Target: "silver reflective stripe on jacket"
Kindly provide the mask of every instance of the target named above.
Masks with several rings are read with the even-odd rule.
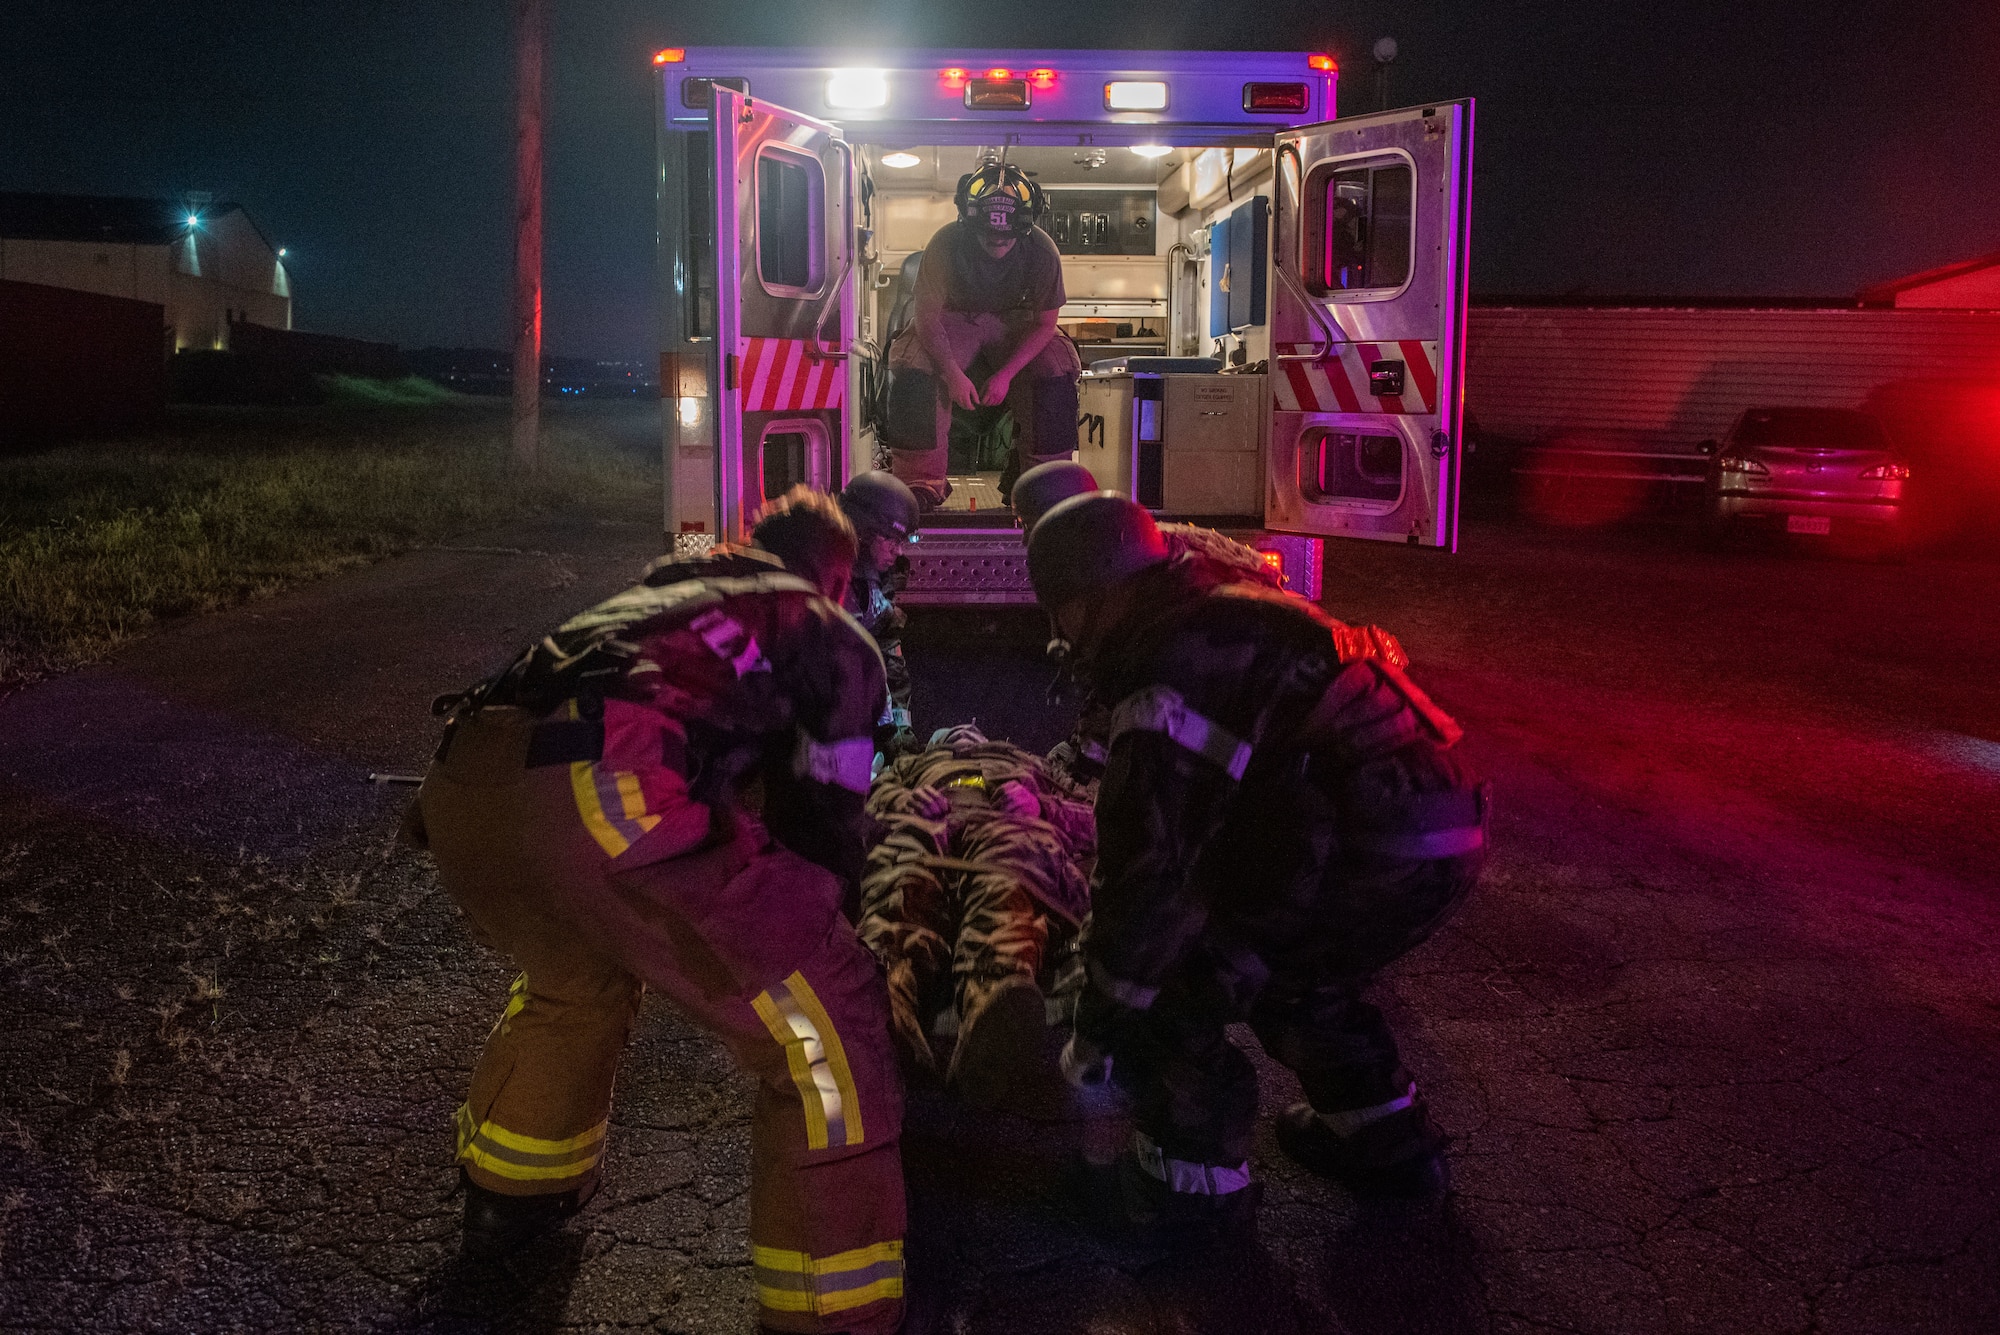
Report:
[[[1113,712],[1109,737],[1113,746],[1122,734],[1136,730],[1162,733],[1176,744],[1222,767],[1233,780],[1241,780],[1252,756],[1251,744],[1189,707],[1183,697],[1170,687],[1155,685],[1140,691],[1120,703]]]
[[[821,743],[801,731],[799,749],[795,762],[795,772],[820,783],[836,785],[864,795],[869,790],[874,749],[872,738],[865,736],[848,738],[829,743]]]

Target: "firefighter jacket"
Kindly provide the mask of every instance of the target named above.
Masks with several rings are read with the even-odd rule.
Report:
[[[544,719],[535,742],[592,762],[577,767],[599,791],[577,794],[594,838],[616,867],[637,867],[677,856],[701,845],[724,825],[716,818],[759,782],[765,824],[779,841],[854,885],[863,857],[861,804],[867,788],[874,726],[885,697],[882,658],[854,618],[761,550],[724,548],[699,561],[660,561],[634,586],[577,615],[458,702],[459,709],[494,704],[519,706]]]
[[[911,677],[900,639],[907,622],[907,614],[893,601],[907,584],[910,565],[907,556],[899,556],[887,570],[875,574],[857,569],[852,577],[846,601],[847,608],[876,643],[884,663],[889,703],[877,727],[878,749],[889,755],[918,746],[911,728]]]
[[[1207,527],[1183,523],[1161,523],[1158,527],[1172,559],[1184,559],[1202,579],[1215,584],[1238,582],[1283,591],[1288,581],[1281,571],[1264,561],[1256,550]],[[1095,784],[1103,772],[1110,703],[1089,697],[1080,711],[1078,723],[1071,736],[1051,750],[1048,762],[1066,782],[1083,790]],[[1060,679],[1051,693],[1053,699],[1069,691],[1071,683]],[[1391,646],[1395,641],[1385,633],[1377,631]]]
[[[1484,790],[1450,749],[1461,730],[1404,675],[1393,636],[1340,624],[1308,602],[1230,579],[1213,564],[1183,555],[1142,573],[1120,619],[1095,630],[1079,650],[1079,664],[1095,699],[1108,706],[1108,757],[1096,804],[1099,849],[1086,958],[1092,985],[1078,1014],[1079,1033],[1115,1021],[1118,1008],[1144,1009],[1210,921],[1296,917],[1297,903],[1354,858],[1422,860],[1475,854],[1484,845]]]

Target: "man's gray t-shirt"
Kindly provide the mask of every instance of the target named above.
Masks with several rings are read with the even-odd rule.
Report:
[[[1066,300],[1060,253],[1051,238],[1038,227],[1020,239],[1004,258],[996,260],[986,254],[975,233],[962,222],[951,222],[938,230],[926,247],[917,280],[917,297],[941,295],[945,310],[968,313],[1044,312],[1060,308]]]

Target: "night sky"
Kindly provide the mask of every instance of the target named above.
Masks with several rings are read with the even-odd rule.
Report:
[[[1615,0],[1583,5],[1501,0],[1328,4],[1215,0],[1202,6],[1071,0],[688,4],[553,0],[546,267],[546,348],[556,354],[645,359],[655,349],[650,51],[665,44],[784,44],[811,30],[840,45],[1253,48],[1332,51],[1342,62],[1342,112],[1374,108],[1370,46],[1384,33],[1399,39],[1392,100],[1479,98],[1473,282],[1476,292],[1545,294],[1844,295],[1867,283],[2000,249],[2000,5],[1986,0],[1801,4]],[[415,345],[505,343],[510,261],[511,71],[506,0],[315,0],[312,4],[12,0],[0,53],[0,189],[171,196],[198,189],[242,203],[274,243],[289,246],[299,327]]]

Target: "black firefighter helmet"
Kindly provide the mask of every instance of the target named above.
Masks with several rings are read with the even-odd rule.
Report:
[[[1030,179],[1022,169],[1012,164],[990,163],[960,178],[955,197],[959,220],[975,229],[998,235],[1025,236],[1039,223],[1046,210],[1046,200],[1041,187]]]

